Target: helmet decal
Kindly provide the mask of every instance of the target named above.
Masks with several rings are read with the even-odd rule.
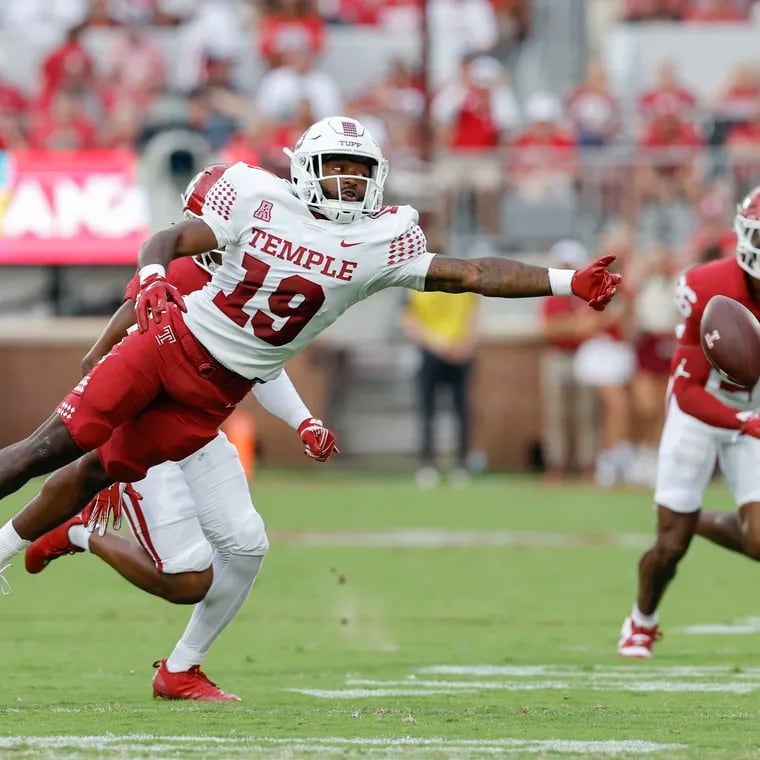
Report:
[[[358,138],[359,136],[355,123],[350,121],[342,121],[343,133],[345,136]]]

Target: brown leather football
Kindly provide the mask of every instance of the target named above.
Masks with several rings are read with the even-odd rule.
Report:
[[[711,298],[704,310],[700,324],[700,334],[702,349],[710,363],[726,380],[740,386],[753,387],[760,377],[760,324],[750,310],[737,301],[726,296],[716,295]]]

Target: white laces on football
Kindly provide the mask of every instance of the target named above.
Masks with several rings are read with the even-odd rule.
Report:
[[[5,595],[9,595],[11,592],[11,587],[9,581],[4,577],[4,572],[11,567],[11,563],[9,563],[0,568],[0,594]]]

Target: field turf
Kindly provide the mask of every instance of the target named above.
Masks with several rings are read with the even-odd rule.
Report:
[[[255,500],[268,525],[273,547],[247,604],[210,653],[203,669],[224,688],[243,696],[242,703],[214,704],[154,701],[151,697],[151,662],[169,653],[190,612],[134,590],[94,556],[63,557],[38,576],[25,575],[20,557],[7,574],[14,592],[0,599],[0,758],[433,758],[557,757],[746,758],[760,757],[760,566],[696,539],[661,609],[664,636],[651,663],[622,661],[614,652],[619,627],[633,600],[636,560],[652,534],[653,512],[648,491],[609,492],[579,485],[560,487],[517,476],[485,476],[464,490],[445,486],[421,492],[404,476],[312,470],[307,473],[259,472],[254,483]],[[707,506],[729,506],[728,494],[718,485],[710,490]],[[3,519],[13,513],[32,489],[3,501]]]

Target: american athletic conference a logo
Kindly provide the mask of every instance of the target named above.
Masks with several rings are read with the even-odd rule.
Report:
[[[259,206],[253,214],[253,217],[266,222],[271,222],[271,214],[273,207],[273,202],[266,200],[262,200]]]

